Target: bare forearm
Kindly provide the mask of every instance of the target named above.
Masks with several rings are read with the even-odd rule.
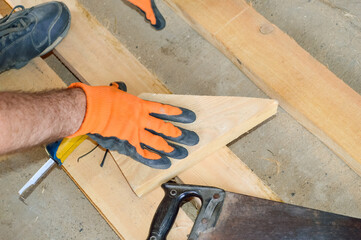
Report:
[[[42,143],[46,143],[71,135],[79,129],[84,117],[86,109],[86,98],[84,92],[80,89],[75,88],[70,89],[39,93],[20,93],[8,92],[0,93],[0,154],[8,153],[20,149],[31,147]]]

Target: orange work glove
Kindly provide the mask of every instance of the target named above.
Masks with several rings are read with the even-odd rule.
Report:
[[[127,1],[131,3],[134,5],[145,14],[145,17],[151,24],[155,29],[160,30],[164,28],[166,23],[165,24],[165,20],[157,8],[155,4],[154,0],[129,0]]]
[[[183,147],[166,141],[167,140],[177,143],[188,145],[194,145],[198,143],[199,139],[196,133],[176,126],[163,120],[185,123],[190,123],[196,120],[196,115],[192,111],[182,108],[144,100],[118,89],[118,84],[114,83],[110,86],[89,86],[82,83],[73,83],[68,88],[73,88],[77,87],[82,88],[86,95],[87,104],[85,117],[81,126],[78,131],[69,137],[73,137],[87,134],[100,145],[105,148],[111,150],[115,150],[132,158],[146,165],[154,168],[165,169],[170,167],[171,163],[168,157],[179,159],[185,158],[188,154],[187,150]]]

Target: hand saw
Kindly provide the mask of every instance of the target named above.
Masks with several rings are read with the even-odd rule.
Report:
[[[193,197],[197,197],[201,199],[202,205],[191,232],[188,237],[189,240],[199,240],[203,239],[212,240],[292,240],[357,240],[361,240],[361,219],[326,212],[283,203],[258,198],[245,195],[228,192],[218,188],[192,185],[180,185],[173,183],[166,183],[161,186],[166,193],[156,212],[153,219],[149,235],[147,239],[152,240],[160,240],[165,239],[173,224],[181,204]]]

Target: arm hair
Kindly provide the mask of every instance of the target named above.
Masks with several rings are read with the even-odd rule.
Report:
[[[45,143],[48,143],[70,135],[76,132],[80,127],[84,118],[86,109],[86,97],[83,91],[77,87],[70,89],[58,90],[47,92],[34,93],[4,92],[0,92],[0,155],[3,154]]]

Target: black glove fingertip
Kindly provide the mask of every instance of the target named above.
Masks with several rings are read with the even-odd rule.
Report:
[[[180,127],[176,127],[183,133],[178,137],[174,138],[175,137],[170,137],[161,133],[159,133],[151,129],[146,128],[146,130],[152,133],[152,134],[160,136],[165,139],[168,140],[178,143],[183,144],[189,146],[193,146],[199,143],[199,136],[193,131],[188,130]]]
[[[154,113],[150,113],[151,116],[164,120],[165,120],[182,123],[191,123],[195,121],[196,119],[196,114],[192,111],[181,107],[177,107],[182,110],[182,113],[178,115],[171,115]]]
[[[169,153],[165,153],[166,155],[166,156],[177,159],[183,159],[187,157],[188,156],[188,152],[187,149],[181,146],[175,144],[169,143],[168,143],[170,146],[174,148],[174,150],[173,151]]]
[[[171,139],[172,141],[180,143],[185,145],[192,146],[193,146],[199,143],[199,136],[193,131],[192,131],[178,127],[181,130],[182,134],[180,137]]]
[[[156,19],[156,23],[155,25],[151,25],[157,30],[161,30],[165,27],[166,23],[165,19],[164,18],[158,9],[154,2],[154,0],[151,0],[151,5],[155,15]]]
[[[156,160],[148,159],[147,159],[143,157],[138,154],[136,155],[139,155],[135,158],[134,159],[152,168],[159,169],[167,169],[171,166],[171,162],[168,157],[162,156],[161,157],[161,158]]]
[[[172,158],[178,159],[182,159],[188,156],[188,151],[184,147],[171,143],[168,142],[169,145],[175,149],[173,151],[168,153],[168,152],[158,150],[149,146],[145,144],[141,143],[142,148],[146,148],[162,156],[166,156]]]

